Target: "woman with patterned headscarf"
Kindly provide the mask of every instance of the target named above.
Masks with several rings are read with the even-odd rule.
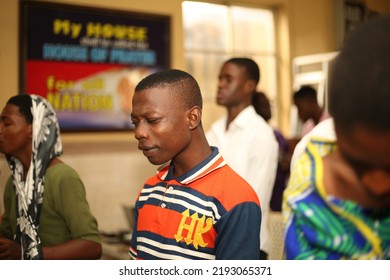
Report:
[[[62,152],[62,147],[58,122],[54,110],[48,101],[40,96],[21,94],[10,98],[1,113],[0,124],[0,152],[5,155],[12,173],[6,184],[4,195],[4,206],[5,210],[0,222],[0,259],[96,259],[101,257],[101,243],[96,220],[92,214],[87,200],[84,186],[78,174],[69,166],[64,163],[58,158]]]

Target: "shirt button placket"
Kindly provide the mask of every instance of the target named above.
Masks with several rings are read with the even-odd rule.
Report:
[[[174,187],[170,185],[168,185],[166,190],[166,194],[165,192],[166,195],[168,192],[172,192],[174,189]],[[164,202],[165,196],[164,194],[164,196],[160,205],[162,208],[166,208],[167,206],[168,205]]]

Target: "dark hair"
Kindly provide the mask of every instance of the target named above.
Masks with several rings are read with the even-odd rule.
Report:
[[[200,89],[198,84],[194,77],[188,73],[181,70],[175,69],[171,69],[154,73],[146,77],[138,83],[135,89],[135,92],[151,88],[165,87],[169,87],[174,95],[175,94],[179,102],[181,102],[187,108],[191,108],[195,106],[202,108],[202,98]]]
[[[272,117],[271,106],[270,102],[266,95],[262,92],[254,92],[256,93],[252,95],[252,105],[254,106],[255,110],[264,120],[268,122],[271,118]]]
[[[300,89],[295,92],[293,97],[294,99],[307,100],[317,101],[317,93],[315,89],[313,87],[309,86],[302,86]]]
[[[14,105],[18,107],[20,112],[25,118],[27,123],[32,124],[33,120],[32,111],[31,113],[32,104],[32,100],[30,95],[26,94],[19,94],[21,95],[16,95],[12,97],[8,100],[6,104],[10,104]]]
[[[253,60],[249,58],[247,58],[236,57],[228,60],[224,63],[232,63],[240,66],[245,68],[247,74],[247,78],[256,82],[256,86],[259,83],[260,79],[260,70],[258,64]]]
[[[329,110],[336,123],[345,128],[358,124],[366,125],[376,129],[390,129],[390,123],[390,16],[386,16],[377,19],[373,19],[356,27],[346,39],[344,46],[335,61],[334,67],[330,77],[329,98]]]

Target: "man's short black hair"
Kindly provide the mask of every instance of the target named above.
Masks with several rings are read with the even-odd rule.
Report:
[[[294,93],[294,100],[298,99],[301,100],[310,100],[317,101],[317,92],[313,87],[309,86],[302,86],[301,88]]]
[[[225,64],[227,63],[231,63],[244,67],[247,73],[247,79],[255,81],[256,85],[259,83],[260,79],[260,70],[258,64],[253,60],[249,58],[241,57],[235,57],[226,61]]]
[[[336,123],[344,128],[351,127],[357,124],[366,126],[377,129],[384,129],[388,130],[390,127],[390,16],[385,16],[380,18],[374,19],[360,25],[354,29],[346,39],[344,46],[335,61],[334,67],[330,77],[329,98],[329,110]]]
[[[26,94],[19,94],[21,95],[16,95],[12,97],[8,100],[6,104],[10,104],[14,105],[18,107],[20,112],[25,118],[27,123],[32,124],[33,120],[32,111],[31,112],[32,106],[32,100],[30,95]]]
[[[146,89],[164,87],[168,87],[172,90],[172,94],[176,95],[178,101],[182,103],[185,107],[189,109],[195,106],[202,108],[202,98],[200,89],[198,84],[194,77],[188,73],[181,70],[175,69],[171,69],[169,70],[165,70],[154,73],[146,77],[138,83],[135,89],[135,92],[144,90]]]

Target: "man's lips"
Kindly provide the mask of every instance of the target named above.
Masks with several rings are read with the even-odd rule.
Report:
[[[219,91],[220,92],[217,92],[216,98],[219,99],[220,99],[224,98],[225,94],[223,92]]]
[[[143,153],[146,157],[151,156],[153,152],[157,149],[155,146],[138,146],[138,149],[143,151]]]

